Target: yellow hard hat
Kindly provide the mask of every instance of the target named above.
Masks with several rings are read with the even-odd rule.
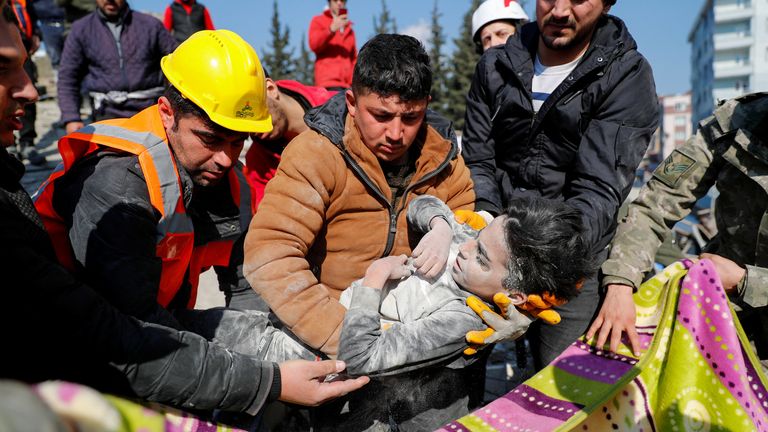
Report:
[[[271,117],[267,108],[265,75],[255,50],[237,34],[228,30],[203,30],[195,33],[177,47],[175,51],[162,58],[161,63],[162,70],[169,82],[184,96],[205,111],[213,122],[225,128],[240,132],[259,133],[272,131]]]

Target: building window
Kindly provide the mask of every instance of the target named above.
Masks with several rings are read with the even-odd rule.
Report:
[[[679,132],[675,132],[675,140],[678,141],[684,141],[686,138],[686,133],[683,131],[677,131]]]
[[[686,123],[686,117],[684,116],[676,116],[674,121],[676,126],[684,126]]]

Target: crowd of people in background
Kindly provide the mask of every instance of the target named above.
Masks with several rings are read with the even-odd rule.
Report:
[[[20,274],[6,291],[11,309],[0,321],[4,341],[24,354],[0,359],[0,378],[24,381],[67,380],[121,396],[189,410],[200,417],[253,430],[285,425],[316,430],[432,430],[482,405],[486,365],[493,343],[527,338],[538,371],[584,334],[615,352],[623,336],[638,353],[633,293],[653,267],[652,257],[670,230],[713,185],[719,189],[718,235],[699,258],[712,260],[760,359],[768,359],[765,309],[768,305],[768,188],[764,132],[768,132],[768,95],[754,94],[723,103],[690,141],[661,163],[622,219],[618,217],[660,117],[652,70],[623,21],[609,12],[617,0],[537,1],[533,20],[515,0],[485,0],[471,17],[472,40],[481,56],[468,88],[461,144],[451,121],[429,108],[433,77],[429,54],[415,37],[381,33],[359,46],[346,0],[331,0],[309,23],[309,46],[315,54],[314,83],[273,79],[249,44],[232,31],[216,30],[209,9],[194,0],[173,0],[161,20],[131,8],[126,0],[0,0],[0,107],[0,270],[5,274]],[[36,69],[32,57],[42,40],[55,72],[62,162],[31,199],[19,185],[24,164],[44,165],[49,162],[35,150]],[[201,273],[213,267],[226,306],[195,310]],[[49,419],[33,410],[26,414],[40,426]],[[11,394],[24,397],[24,388],[0,383]],[[9,414],[0,398],[0,426]]]

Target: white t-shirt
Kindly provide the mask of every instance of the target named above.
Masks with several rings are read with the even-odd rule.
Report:
[[[540,61],[537,55],[534,64],[534,75],[532,83],[532,95],[534,112],[538,112],[541,107],[550,95],[560,84],[576,67],[581,58],[580,57],[569,63],[555,66],[544,66]]]

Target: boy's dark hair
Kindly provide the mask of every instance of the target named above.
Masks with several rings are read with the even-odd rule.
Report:
[[[596,263],[591,255],[584,239],[584,229],[580,212],[562,202],[535,197],[514,199],[510,202],[505,214],[507,218],[504,222],[505,241],[510,252],[510,259],[507,266],[509,272],[502,282],[504,288],[530,294],[541,294],[548,293],[562,300],[570,300],[579,293],[579,282],[593,275],[596,270]]]
[[[430,64],[430,58],[419,41],[411,36],[396,34],[380,34],[375,36],[362,46],[354,69],[351,87],[355,95],[374,93],[386,97],[393,95],[399,96],[400,100],[406,102],[426,99],[430,95],[432,83],[432,72]]]
[[[178,123],[181,118],[187,116],[194,116],[200,118],[208,129],[216,133],[222,132],[225,133],[230,133],[231,131],[213,122],[205,111],[193,102],[182,95],[173,85],[169,85],[165,90],[164,95],[169,101],[171,106],[174,111],[174,131],[178,130]]]

